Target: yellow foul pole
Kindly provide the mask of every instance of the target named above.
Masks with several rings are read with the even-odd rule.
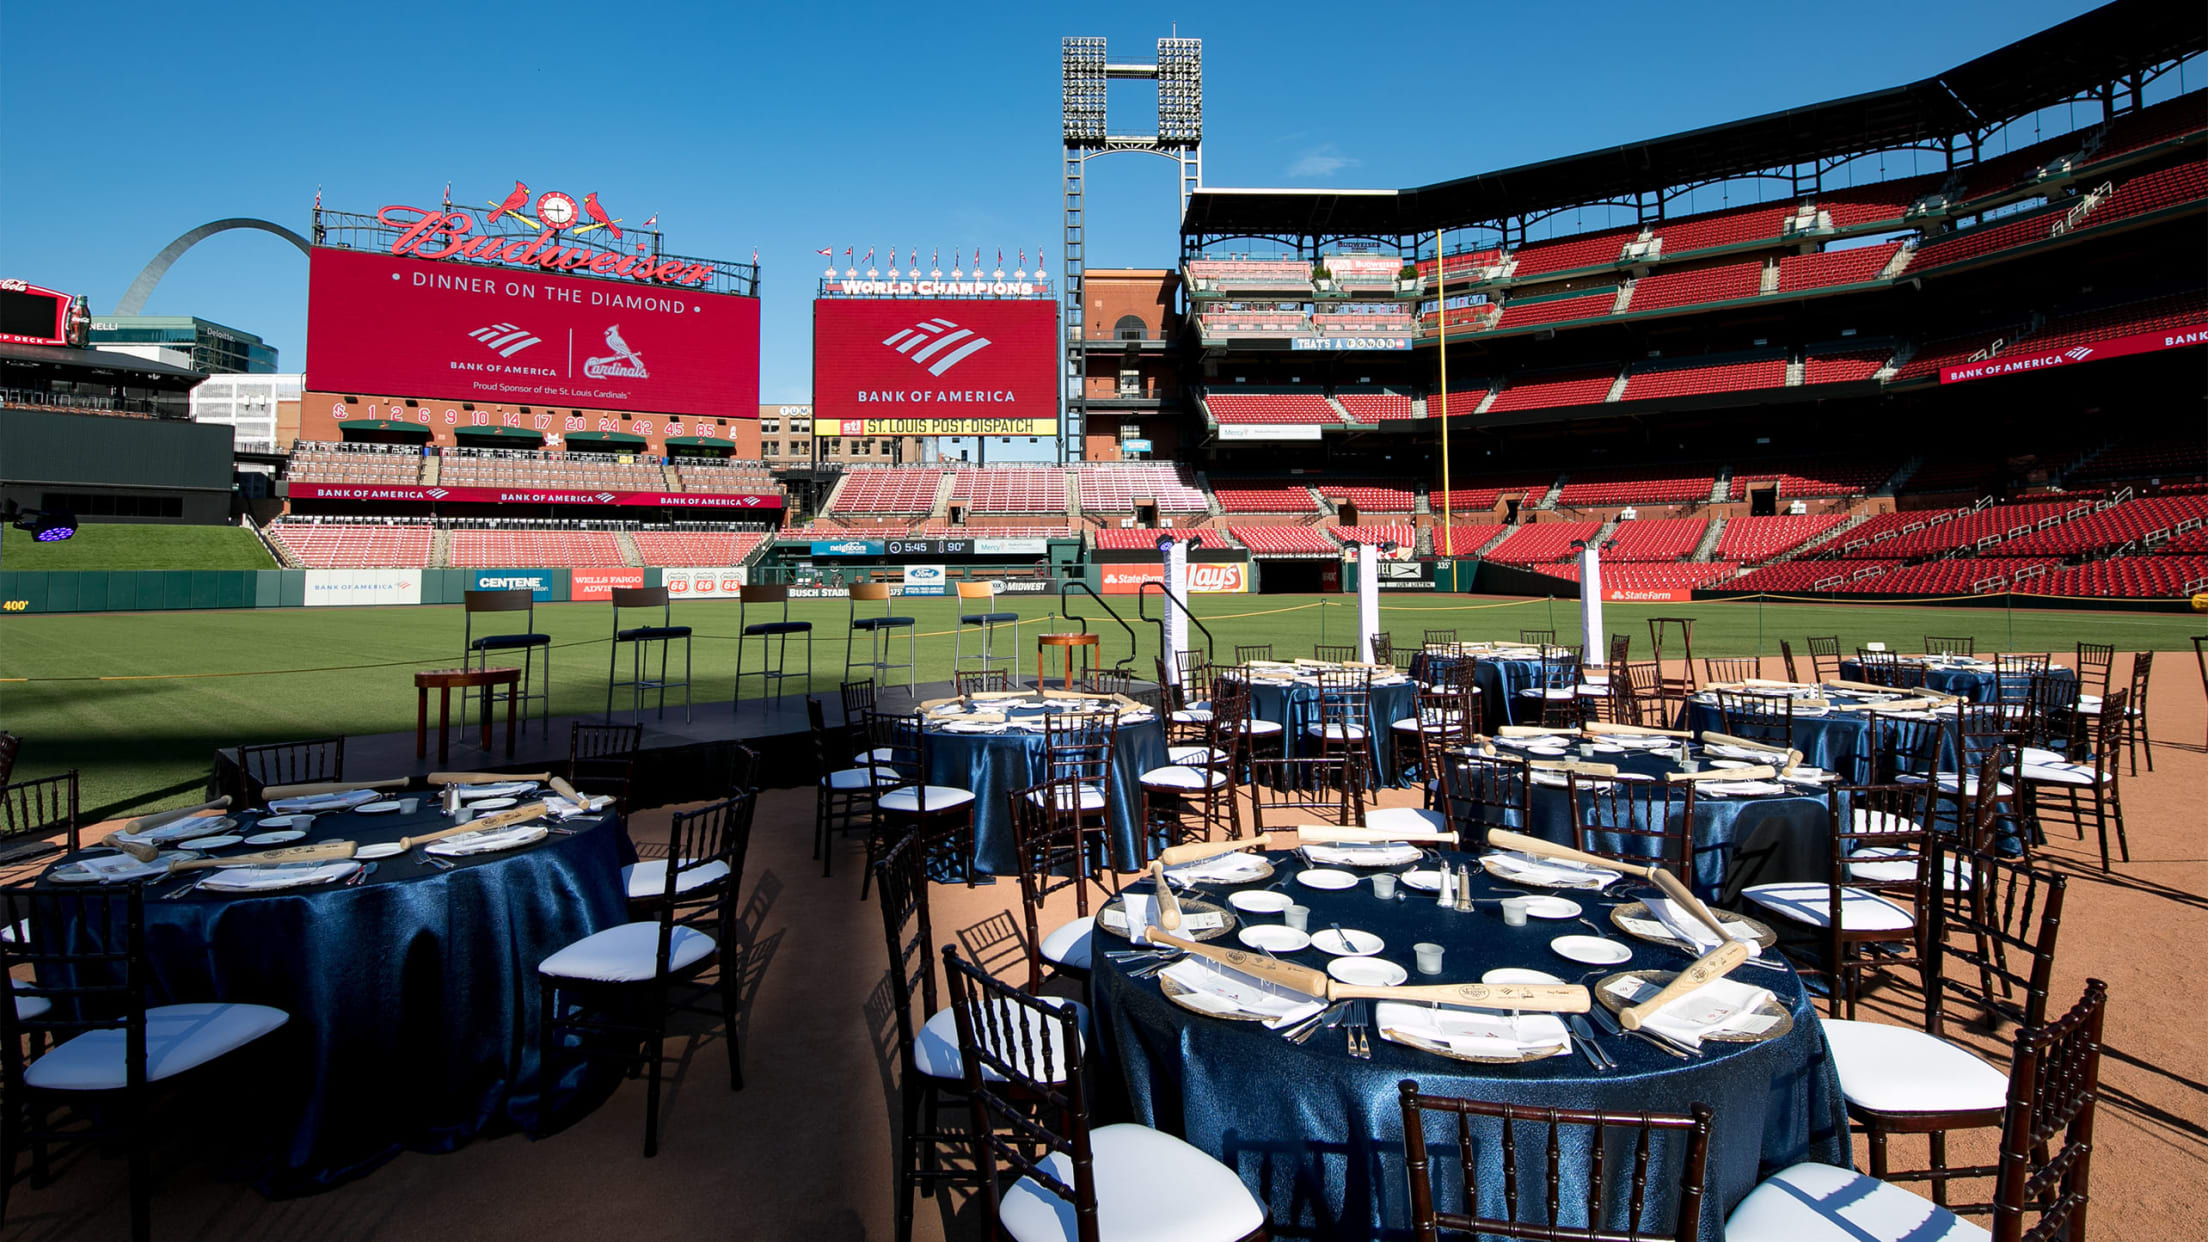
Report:
[[[1446,557],[1454,558],[1450,490],[1449,423],[1446,348],[1446,286],[1443,233],[1437,228],[1436,250],[1437,351],[1440,357],[1439,375],[1441,394],[1440,416],[1441,426],[1440,434],[1443,499],[1443,550]]]

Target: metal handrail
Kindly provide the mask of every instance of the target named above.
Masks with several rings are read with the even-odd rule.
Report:
[[[1203,633],[1209,650],[1216,653],[1218,649],[1215,636],[1162,581],[1144,581],[1138,588],[1138,614],[1140,619],[1154,624],[1159,628],[1160,650],[1165,650],[1164,634],[1167,617],[1163,615],[1152,619],[1147,612],[1147,598],[1149,589],[1154,587]]]
[[[1128,654],[1114,665],[1115,669],[1125,672],[1133,662],[1138,641],[1136,633],[1116,611],[1084,579],[1068,579],[1061,582],[1059,590],[1059,612],[1064,619],[1079,622],[1084,633],[1092,633],[1088,618],[1071,612],[1065,605],[1068,592],[1077,590],[1095,600],[1127,635],[1130,648]],[[1101,662],[1102,650],[1099,640],[1098,657]]]

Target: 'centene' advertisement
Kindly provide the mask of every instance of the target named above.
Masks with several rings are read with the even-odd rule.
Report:
[[[956,301],[819,299],[814,302],[814,411],[817,419],[865,419],[870,435],[896,427],[895,434],[1032,434],[1035,422],[1057,419],[1057,305],[1051,300]]]
[[[552,599],[552,585],[555,575],[550,569],[489,569],[475,571],[472,590],[526,590],[531,592],[533,601],[544,602]]]
[[[305,570],[303,605],[308,606],[329,606],[417,604],[421,602],[422,571],[418,569],[352,569],[348,570]]]
[[[759,311],[756,299],[632,281],[581,278],[317,247],[311,256],[307,388],[749,419],[757,416]]]

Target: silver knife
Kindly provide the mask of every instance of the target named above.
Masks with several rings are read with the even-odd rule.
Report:
[[[1583,1015],[1569,1015],[1567,1021],[1583,1052],[1587,1054],[1590,1061],[1598,1071],[1617,1069],[1616,1063],[1597,1044],[1592,1028]]]

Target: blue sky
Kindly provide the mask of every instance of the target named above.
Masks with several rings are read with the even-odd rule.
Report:
[[[1149,58],[1156,38],[1174,32],[1206,40],[1206,184],[1221,186],[1403,186],[1523,163],[1905,82],[1955,64],[2092,7],[2077,0],[1923,5],[1918,3],[1503,6],[1471,3],[1165,5],[1129,0],[1118,4],[449,6],[384,11],[299,5],[11,4],[0,15],[0,274],[89,295],[95,312],[111,308],[137,270],[172,237],[210,218],[258,215],[303,231],[317,186],[333,208],[433,202],[449,179],[457,202],[502,196],[514,181],[599,195],[631,220],[658,213],[670,251],[764,262],[762,399],[810,399],[810,307],[821,247],[952,249],[1059,250],[1058,39],[1103,34],[1116,58]],[[306,261],[268,235],[232,232],[198,246],[170,271],[147,310],[201,316],[261,334],[279,347],[286,370],[305,365]],[[1174,173],[1166,161],[1123,155],[1091,166],[1088,255],[1091,266],[1164,266],[1176,255]],[[1113,129],[1140,126],[1115,87]]]

